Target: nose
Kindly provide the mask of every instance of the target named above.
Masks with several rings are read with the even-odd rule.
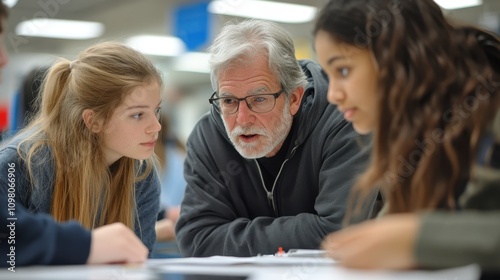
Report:
[[[345,95],[343,91],[337,87],[331,82],[330,83],[328,89],[327,97],[328,101],[332,104],[337,105],[341,104],[345,99]]]
[[[237,113],[236,111],[237,117],[237,123],[243,125],[254,122],[255,117],[253,111],[250,110],[247,104],[244,100],[241,100],[239,106]]]
[[[161,129],[161,125],[157,117],[153,117],[151,124],[147,127],[146,133],[150,134],[151,133],[156,133],[160,131]]]

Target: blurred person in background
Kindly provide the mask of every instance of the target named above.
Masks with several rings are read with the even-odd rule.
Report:
[[[27,125],[37,113],[39,106],[39,98],[38,100],[41,85],[48,70],[48,68],[42,67],[36,67],[27,73],[23,79],[19,89],[13,99],[12,119],[10,125],[10,132],[12,135]]]

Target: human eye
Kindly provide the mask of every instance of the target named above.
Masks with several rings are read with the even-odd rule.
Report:
[[[234,105],[236,102],[235,98],[221,98],[220,100],[221,104],[227,106]]]
[[[351,70],[347,67],[339,67],[337,70],[340,76],[343,77],[347,77],[349,75],[350,71]]]
[[[141,112],[139,113],[138,113],[131,115],[131,118],[139,120],[142,119],[143,115],[143,113]]]
[[[160,119],[161,111],[161,107],[159,107],[155,109],[155,116],[158,118],[156,119]]]
[[[263,103],[269,101],[270,97],[267,95],[257,95],[251,98],[251,103]]]

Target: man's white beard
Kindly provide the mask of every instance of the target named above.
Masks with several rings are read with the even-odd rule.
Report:
[[[274,129],[270,132],[266,129],[262,127],[253,127],[253,125],[244,127],[238,126],[234,127],[233,131],[229,132],[226,122],[223,117],[224,126],[234,147],[244,158],[251,159],[264,157],[274,151],[278,146],[282,144],[288,135],[293,121],[293,117],[290,113],[290,105],[287,101],[280,118],[271,126],[276,129]],[[247,143],[240,141],[239,136],[243,134],[247,135],[256,134],[260,135],[259,140],[251,143]]]

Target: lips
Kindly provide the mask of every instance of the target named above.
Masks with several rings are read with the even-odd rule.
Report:
[[[156,143],[156,139],[148,142],[142,143],[141,144],[141,145],[149,147],[154,147]]]
[[[256,134],[242,134],[238,136],[241,141],[246,142],[251,142],[255,140],[260,135]]]
[[[339,111],[344,114],[343,115],[344,119],[348,120],[346,121],[351,121],[353,117],[353,116],[357,110],[356,108],[348,108],[350,109],[339,108]]]
[[[344,118],[349,121],[351,121],[356,110],[354,109],[350,109],[344,112]]]

